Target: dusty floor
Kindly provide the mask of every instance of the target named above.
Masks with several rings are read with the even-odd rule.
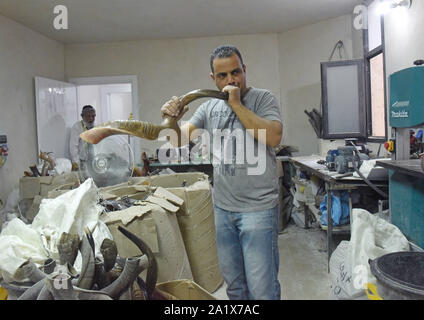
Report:
[[[304,229],[291,222],[279,235],[279,248],[280,258],[279,277],[281,288],[281,300],[327,300],[329,297],[331,282],[327,267],[327,243],[326,232],[316,227],[309,229]],[[226,289],[225,282],[213,295],[220,300],[228,300],[225,289]]]

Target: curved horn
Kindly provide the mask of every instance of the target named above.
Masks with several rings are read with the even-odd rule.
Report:
[[[102,291],[88,290],[73,286],[71,279],[71,276],[63,273],[54,273],[46,277],[46,284],[41,291],[45,290],[50,293],[54,300],[113,300],[110,296],[103,292]],[[55,282],[57,279],[61,283],[60,287],[56,287]]]
[[[43,288],[45,284],[45,278],[43,278],[36,283],[30,288],[25,291],[24,293],[19,296],[17,300],[36,300],[38,296]]]
[[[33,261],[28,260],[22,264],[19,268],[16,274],[18,274],[22,277],[29,278],[32,282],[36,283],[41,280],[45,278],[46,274],[42,271],[38,269],[38,268]]]
[[[79,241],[79,237],[78,234],[69,234],[65,232],[63,232],[60,238],[59,242],[57,246],[59,254],[59,264],[64,265],[68,262],[72,265],[73,265],[78,254]]]
[[[116,299],[127,289],[131,286],[138,276],[148,265],[148,259],[146,255],[144,255],[138,258],[130,258],[126,259],[125,267],[120,275],[116,280],[106,287],[101,290],[103,292],[107,294],[112,298]]]
[[[159,125],[141,121],[133,120],[118,120],[104,123],[80,134],[81,139],[95,145],[105,138],[112,135],[122,134],[131,135],[150,140],[156,140],[163,129],[172,129],[176,130],[179,136],[180,132],[177,122],[174,117],[169,116],[165,116],[163,122]],[[180,110],[184,108],[184,106],[197,99],[210,97],[224,100],[228,100],[229,92],[224,92],[206,89],[199,89],[188,92],[184,95],[179,97],[180,102]]]
[[[118,253],[116,244],[113,240],[106,238],[102,242],[101,246],[100,251],[103,257],[104,269],[107,272],[111,270],[114,266],[116,262],[116,258]]]
[[[89,240],[86,235],[82,240],[81,249],[80,249],[82,256],[82,265],[80,275],[77,282],[77,287],[84,289],[91,289],[94,282],[95,268],[95,261],[94,256],[93,249],[90,244]]]
[[[149,264],[146,277],[146,290],[149,298],[150,298],[155,288],[158,274],[157,275],[158,268],[156,259],[153,253],[147,244],[142,240],[126,229],[121,226],[118,226],[118,230],[126,236],[130,240],[147,256]]]

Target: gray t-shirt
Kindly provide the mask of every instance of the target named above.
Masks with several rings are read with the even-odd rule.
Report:
[[[214,169],[214,181],[213,196],[214,204],[223,209],[235,212],[249,212],[274,208],[278,203],[278,182],[275,153],[273,148],[257,141],[244,127],[236,115],[224,100],[212,99],[199,106],[189,121],[197,128],[206,130],[210,138],[210,147]],[[281,122],[279,103],[272,93],[264,89],[250,88],[241,101],[243,105],[262,118]]]

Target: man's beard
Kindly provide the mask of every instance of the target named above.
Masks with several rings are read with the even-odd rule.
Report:
[[[85,124],[86,129],[88,130],[93,128],[94,126],[94,122],[90,123],[84,122]]]

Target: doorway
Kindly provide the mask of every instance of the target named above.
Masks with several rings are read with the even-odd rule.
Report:
[[[109,77],[95,77],[73,78],[69,79],[70,82],[76,85],[76,89],[78,112],[79,115],[84,105],[92,105],[96,110],[96,125],[115,120],[139,119],[138,91],[137,76],[111,76]],[[140,148],[134,137],[128,136],[129,143],[134,153],[134,160],[140,159]]]
[[[92,85],[79,85],[76,87],[78,114],[82,113],[81,112],[84,105],[92,105],[96,110],[96,123],[99,124],[115,120],[122,120],[131,119],[133,112],[131,94],[131,83],[124,83],[122,84]]]

